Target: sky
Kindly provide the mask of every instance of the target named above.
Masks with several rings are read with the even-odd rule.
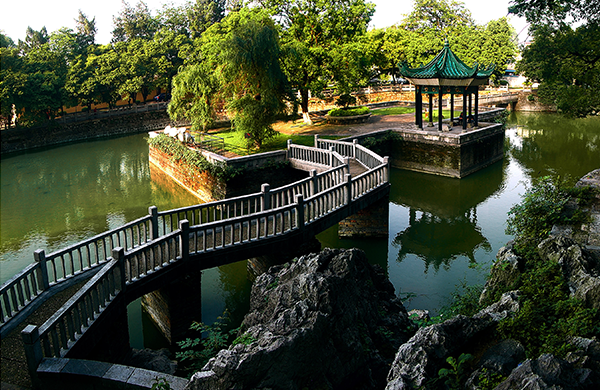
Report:
[[[122,8],[121,0],[105,0],[93,1],[71,0],[5,0],[1,8],[0,19],[0,30],[16,42],[20,39],[24,40],[27,27],[31,27],[35,30],[39,30],[45,26],[49,34],[63,27],[74,28],[79,8],[90,19],[95,17],[97,30],[96,43],[104,44],[109,43],[113,29],[112,16],[118,14]],[[413,0],[371,0],[376,6],[376,10],[370,25],[371,28],[381,28],[393,25],[401,21],[404,15],[411,12],[413,5]],[[509,0],[484,1],[480,0],[462,0],[471,12],[477,24],[485,24],[490,21],[507,15]],[[162,0],[144,0],[154,14],[165,4],[172,3],[176,5],[184,4],[185,0],[166,1]],[[509,19],[519,34],[526,26],[526,21],[511,15]],[[526,40],[526,30],[519,35],[519,43]],[[128,0],[129,5],[135,5],[138,0]]]

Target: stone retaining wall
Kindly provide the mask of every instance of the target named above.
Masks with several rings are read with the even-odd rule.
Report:
[[[1,131],[1,146],[0,150],[2,154],[18,152],[38,148],[107,137],[112,137],[147,132],[154,130],[163,129],[166,125],[183,126],[190,123],[184,122],[172,123],[166,111],[153,111],[151,112],[137,113],[116,117],[112,117],[82,122],[62,124],[52,123],[45,127],[29,128],[14,128]]]

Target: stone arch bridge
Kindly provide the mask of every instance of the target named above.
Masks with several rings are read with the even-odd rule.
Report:
[[[148,215],[114,229],[48,255],[40,249],[34,253],[35,262],[8,281],[0,289],[0,329],[2,338],[54,294],[82,281],[89,279],[59,310],[40,327],[28,325],[22,332],[28,367],[34,387],[53,381],[64,384],[66,378],[76,379],[79,384],[101,383],[109,387],[125,383],[137,388],[148,388],[156,375],[166,375],[145,370],[99,362],[80,360],[109,334],[124,324],[113,320],[115,313],[122,318],[127,303],[159,288],[168,280],[176,280],[190,273],[258,256],[270,254],[301,243],[348,217],[388,197],[389,193],[389,163],[387,157],[382,157],[357,143],[316,139],[314,148],[288,143],[287,156],[293,167],[311,172],[309,178],[272,190],[265,184],[259,193],[161,212],[151,206]],[[186,385],[185,379],[172,377],[171,387],[176,388]],[[129,347],[128,340],[124,339],[119,347]]]

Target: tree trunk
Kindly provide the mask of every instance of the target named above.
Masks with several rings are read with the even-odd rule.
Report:
[[[312,124],[312,120],[310,119],[308,107],[309,92],[308,89],[302,88],[298,91],[300,91],[301,99],[301,106],[304,124]]]

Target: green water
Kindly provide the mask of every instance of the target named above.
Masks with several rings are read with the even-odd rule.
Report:
[[[512,238],[504,233],[507,211],[516,203],[533,178],[551,173],[579,177],[600,166],[600,118],[568,120],[553,114],[512,114],[506,134],[506,151],[505,160],[460,180],[392,169],[389,223],[389,238],[380,239],[339,240],[335,226],[317,237],[325,247],[357,247],[365,250],[371,261],[385,269],[399,294],[412,296],[405,304],[409,308],[423,308],[436,312],[458,285],[482,283],[499,248]],[[194,204],[196,199],[149,167],[147,146],[143,134],[116,139],[96,141],[60,147],[1,159],[1,215],[0,282],[4,282],[33,260],[33,251],[41,247],[48,253],[147,214],[148,206],[155,205],[162,210]],[[250,288],[244,262],[202,272],[202,315],[205,322],[212,322],[227,308],[238,321],[247,309]],[[154,329],[139,309],[139,302],[133,302],[129,310],[132,347],[161,347]]]

